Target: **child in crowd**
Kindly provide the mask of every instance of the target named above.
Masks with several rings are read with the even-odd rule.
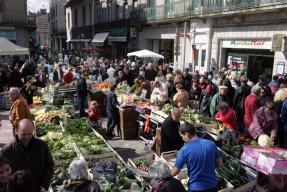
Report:
[[[96,101],[92,101],[88,110],[88,119],[90,123],[94,130],[95,129],[101,128],[101,126],[99,122],[99,118],[101,118],[101,112],[99,106],[98,108],[98,103]]]
[[[12,169],[9,163],[9,161],[1,157],[0,160],[0,192],[7,192],[7,185],[12,172]]]

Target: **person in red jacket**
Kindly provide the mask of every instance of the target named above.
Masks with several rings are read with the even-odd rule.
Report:
[[[100,128],[100,124],[98,120],[100,119],[102,115],[101,114],[100,108],[98,107],[98,103],[96,101],[92,101],[90,106],[88,110],[88,116],[87,114],[90,125],[91,123],[92,128],[96,129]]]
[[[64,82],[67,84],[71,83],[73,80],[73,70],[71,67],[68,71],[68,72],[65,73],[63,79],[64,77]]]
[[[234,110],[230,107],[229,107],[228,103],[224,102],[220,102],[217,107],[217,111],[218,111],[215,116],[215,119],[220,122],[223,123],[224,127],[234,130],[237,130],[237,119]]]
[[[251,94],[246,97],[244,105],[244,121],[245,129],[247,130],[252,122],[253,120],[253,116],[255,112],[260,106],[259,101],[259,97],[261,93],[261,89],[260,86],[256,85],[254,86],[253,86],[251,90]]]

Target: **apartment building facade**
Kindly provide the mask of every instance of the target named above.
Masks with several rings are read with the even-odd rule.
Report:
[[[17,44],[18,45],[29,48],[33,48],[34,44],[33,43],[32,36],[35,31],[36,27],[35,18],[27,15],[27,0],[22,1],[14,0],[1,0],[0,3],[0,37],[4,37]]]
[[[50,39],[50,47],[52,51],[62,51],[66,49],[67,48],[66,27],[66,21],[65,6],[66,0],[51,0],[50,3],[49,23]]]
[[[287,73],[287,64],[284,52],[286,51],[285,40],[287,30],[286,25],[286,14],[287,2],[280,0],[269,1],[265,0],[229,0],[225,1],[209,0],[180,0],[170,1],[156,0],[152,5],[133,12],[132,15],[132,24],[135,25],[139,32],[138,41],[139,48],[146,48],[164,55],[166,62],[175,64],[175,68],[182,69],[188,67],[199,70],[202,72],[214,68],[218,69],[224,67],[231,68],[235,70],[244,70],[253,81],[257,81],[259,77],[268,78],[275,74],[283,74]]]
[[[124,56],[136,46],[135,43],[136,33],[135,35],[134,30],[130,25],[130,13],[133,9],[134,5],[132,0],[113,0],[109,1],[95,0],[86,0],[82,1],[76,0],[70,0],[66,2],[67,37],[67,41],[69,44],[69,48],[76,50],[85,50],[95,52],[101,55],[117,58]]]

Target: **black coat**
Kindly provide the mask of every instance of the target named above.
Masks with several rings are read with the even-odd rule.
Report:
[[[77,85],[77,89],[78,95],[79,97],[83,97],[87,96],[88,91],[87,88],[86,79],[85,79],[82,77],[80,77],[80,78]]]
[[[248,85],[242,85],[236,90],[233,100],[233,108],[236,112],[237,108],[243,111],[244,109],[244,105],[245,99],[249,94],[250,96],[251,91],[251,87]]]
[[[112,117],[116,117],[118,114],[118,110],[116,106],[119,105],[116,94],[114,93],[116,92],[110,91],[107,96],[107,103],[106,108],[108,116]]]
[[[13,172],[19,170],[26,169],[30,170],[36,182],[38,187],[42,186],[48,189],[53,174],[54,162],[48,147],[47,143],[41,140],[33,137],[27,147],[23,146],[18,139],[14,140],[11,144],[6,145],[2,150],[1,155],[7,159],[8,159],[12,167]]]
[[[155,183],[152,189],[152,192],[186,192],[186,191],[183,185],[179,180],[172,177],[168,177],[170,178],[165,178],[160,180]],[[160,185],[158,184],[161,183]]]
[[[166,118],[162,125],[161,132],[161,153],[164,152],[175,150],[179,150],[183,145],[184,143],[180,135],[179,134],[179,130],[180,122],[177,122],[173,121],[172,117],[170,116],[167,118]]]
[[[145,78],[150,81],[154,81],[156,76],[157,76],[157,72],[155,70],[151,69],[147,69],[145,72]]]

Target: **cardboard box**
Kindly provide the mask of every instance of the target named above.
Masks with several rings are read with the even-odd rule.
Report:
[[[241,161],[246,164],[268,175],[269,174],[280,174],[287,175],[287,150],[286,150],[279,148],[264,147],[256,146],[246,146],[244,147],[243,148],[243,152],[241,156]]]

